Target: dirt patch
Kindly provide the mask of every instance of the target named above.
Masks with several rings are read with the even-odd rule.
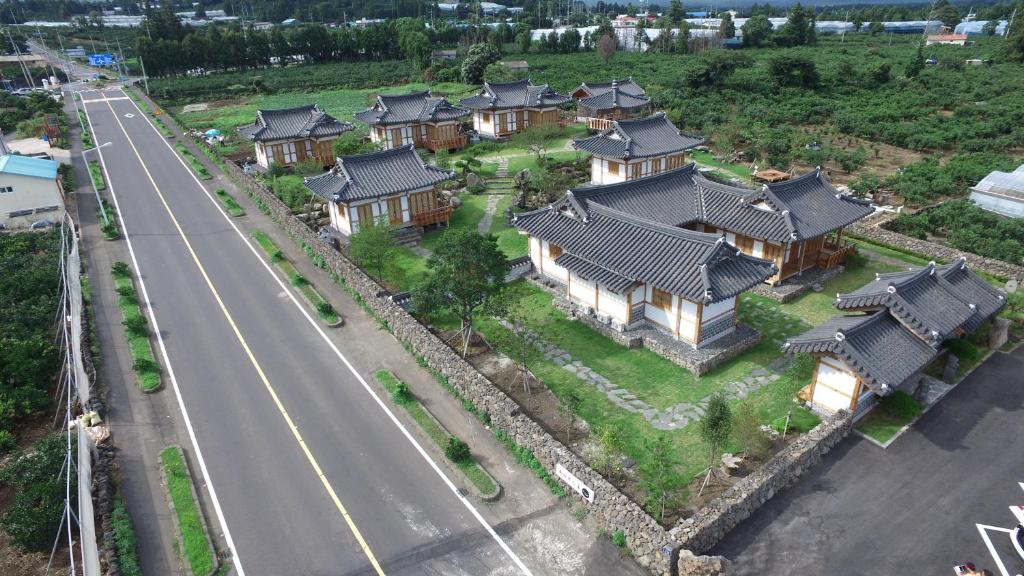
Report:
[[[210,107],[209,103],[194,103],[183,106],[182,111],[184,113],[190,113],[204,111],[208,110]]]
[[[863,166],[848,174],[837,162],[829,161],[822,168],[826,170],[830,181],[839,184],[848,184],[856,180],[862,175],[872,172],[882,177],[886,177],[896,173],[897,169],[903,166],[917,162],[929,154],[897,147],[879,142],[875,142],[843,134],[835,136],[826,136],[821,144],[847,152],[855,151],[862,146],[868,156]],[[792,165],[798,174],[812,170],[816,166],[811,166],[795,160]]]
[[[27,553],[22,551],[15,546],[4,532],[0,529],[0,574],[7,576],[41,576],[47,573],[47,567],[49,555],[45,553]],[[48,574],[53,575],[64,575],[68,573],[68,556],[66,544],[58,548],[54,555],[54,559]]]

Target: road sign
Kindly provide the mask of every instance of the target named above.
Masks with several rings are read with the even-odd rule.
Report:
[[[593,504],[594,498],[594,491],[583,483],[583,482],[559,463],[557,463],[555,471],[558,478],[562,480],[589,502]]]
[[[104,54],[93,54],[89,55],[89,64],[92,66],[113,66],[115,62],[114,55],[109,53]]]

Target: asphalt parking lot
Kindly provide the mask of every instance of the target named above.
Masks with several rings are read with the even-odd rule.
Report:
[[[952,574],[953,565],[969,561],[1000,576],[1001,571],[984,540],[978,525],[1009,529],[1016,523],[1007,506],[1024,502],[1024,434],[1024,346],[1011,354],[995,353],[885,451],[853,434],[826,456],[822,463],[736,528],[712,553],[732,559],[736,575],[828,574],[833,575],[901,574],[914,575]],[[1024,561],[1015,553],[1005,532],[985,530],[1008,575],[1024,574]]]

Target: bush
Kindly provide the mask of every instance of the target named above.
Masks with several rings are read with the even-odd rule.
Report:
[[[469,461],[470,457],[470,450],[468,444],[461,440],[455,437],[449,437],[448,442],[445,447],[445,454],[448,459],[456,463],[463,463]]]
[[[971,363],[978,361],[981,358],[982,354],[978,347],[970,341],[960,338],[950,340],[945,343],[945,347],[953,354],[957,356],[961,361]]]
[[[0,456],[5,455],[16,447],[16,443],[13,434],[6,430],[0,430]]]
[[[396,404],[403,405],[412,401],[413,397],[408,385],[403,381],[397,379],[391,395],[393,400]]]
[[[116,498],[111,516],[111,522],[114,534],[114,539],[121,576],[142,576],[142,572],[138,562],[137,549],[137,539],[123,500],[120,496]]]
[[[159,365],[153,360],[142,358],[136,358],[133,363],[133,370],[140,374],[147,374],[159,372]]]
[[[290,280],[293,285],[297,287],[307,286],[310,282],[305,277],[298,273],[292,275]]]
[[[917,401],[910,395],[902,391],[896,391],[886,396],[882,397],[879,403],[880,407],[887,413],[894,418],[903,421],[909,421],[918,416],[921,412],[921,407]]]
[[[612,543],[618,548],[622,548],[626,547],[627,543],[626,538],[624,534],[621,530],[615,530],[611,536]]]
[[[280,250],[274,250],[270,256],[270,260],[274,263],[279,263],[284,261],[285,257]]]
[[[322,316],[330,316],[336,313],[333,307],[329,302],[325,301],[321,301],[316,304],[316,311]]]
[[[787,375],[793,380],[798,383],[803,382],[809,382],[813,373],[815,362],[814,357],[809,354],[803,353],[795,355],[792,363],[787,370]]]
[[[135,289],[133,285],[129,284],[125,284],[117,287],[116,291],[118,295],[126,299],[129,299],[133,301],[137,300],[137,294]]]
[[[131,276],[131,269],[127,263],[121,261],[117,261],[112,266],[112,274],[117,277],[126,278]]]
[[[134,315],[123,321],[123,324],[131,335],[136,336],[145,337],[149,335],[148,327],[148,323],[145,317],[140,314],[138,315]]]

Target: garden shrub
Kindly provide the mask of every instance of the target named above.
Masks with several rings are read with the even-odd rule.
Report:
[[[955,355],[963,362],[967,362],[971,363],[975,362],[981,358],[982,354],[976,345],[965,339],[959,338],[948,340],[944,345],[951,353]]]
[[[403,405],[413,401],[413,396],[406,382],[395,379],[394,388],[391,395],[393,400],[396,404]]]
[[[131,277],[131,270],[127,263],[120,261],[113,263],[111,270],[114,276],[122,278]]]
[[[61,473],[65,461],[66,437],[62,434],[53,434],[42,439],[29,450],[15,456],[0,470],[0,484],[11,486],[14,491],[13,502],[0,518],[0,523],[18,547],[27,551],[48,552],[51,548],[54,537],[61,523],[65,504],[65,480]],[[72,465],[65,473],[70,473],[72,486],[77,485],[77,471]],[[71,490],[71,508],[77,510],[77,490]],[[72,450],[74,454],[76,439],[72,436]]]
[[[124,319],[123,324],[131,335],[144,337],[148,335],[148,323],[146,319],[142,314],[130,316],[125,321]]]
[[[756,458],[764,458],[770,453],[771,441],[761,428],[761,419],[753,403],[749,401],[744,401],[738,405],[733,415],[733,434],[743,447],[747,454]]]
[[[909,421],[918,416],[921,412],[921,406],[911,395],[901,391],[896,391],[886,396],[882,397],[879,403],[880,408],[894,418],[903,421]]]
[[[461,440],[455,437],[449,437],[448,442],[445,447],[445,454],[448,459],[456,463],[462,463],[467,462],[470,458],[470,450],[468,444]]]
[[[616,530],[611,534],[611,539],[614,545],[619,548],[624,548],[627,544],[626,538],[624,534],[621,530]]]

